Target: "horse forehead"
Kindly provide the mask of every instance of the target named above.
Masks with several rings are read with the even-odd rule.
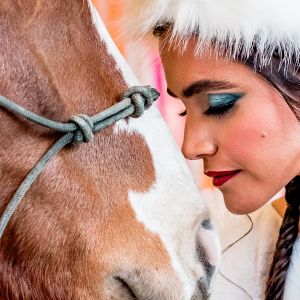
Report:
[[[78,205],[84,201],[98,198],[98,215],[100,220],[97,227],[101,232],[114,233],[105,237],[107,243],[120,240],[127,236],[130,231],[137,240],[148,235],[148,240],[158,247],[158,258],[163,264],[168,264],[168,256],[158,237],[151,233],[146,231],[142,224],[138,222],[128,199],[127,192],[131,190],[142,193],[147,191],[155,180],[155,174],[149,149],[141,136],[124,132],[117,135],[112,135],[112,128],[107,130],[95,138],[95,144],[87,150],[87,146],[77,150],[72,154],[65,154],[62,160],[60,155],[52,164],[52,168],[48,169],[40,179],[45,182],[50,175],[52,179],[50,183],[44,184],[37,193],[53,195],[45,197],[45,202],[50,201],[55,216],[55,207],[59,208],[61,201],[74,208],[74,212],[78,211],[78,206],[72,206],[69,199]],[[89,80],[84,77],[70,77],[68,81],[64,81],[62,73],[65,66],[55,67],[61,62],[57,56],[52,57],[47,54],[47,41],[38,30],[29,26],[31,33],[28,37],[34,40],[38,38],[39,42],[36,46],[47,67],[47,75],[42,72],[38,76],[42,78],[50,74],[55,80],[55,88],[50,85],[50,89],[59,91],[59,96],[68,103],[70,96],[75,96],[72,100],[74,105],[70,108],[75,114],[77,109],[83,109],[82,113],[97,113],[102,106],[115,101],[126,86],[125,82],[118,69],[118,62],[104,49],[108,46],[103,40],[98,55],[97,67],[104,69],[104,64],[110,68],[106,70],[107,78],[114,78],[114,80],[105,80],[101,81],[104,77],[97,74],[96,78],[100,80]],[[29,168],[35,162],[35,155],[39,157],[52,141],[39,140],[39,147],[30,148],[35,142],[35,137],[25,135],[20,139],[25,141],[23,150],[25,154],[29,151],[32,155],[24,168]],[[34,8],[37,13],[32,22],[41,17],[37,12],[41,11],[47,14],[47,10],[41,7],[39,1],[29,1],[24,9],[31,13]],[[28,195],[34,202],[39,200],[33,189]],[[81,82],[88,83],[86,88],[77,89],[73,87],[81,84]],[[57,95],[45,100],[56,105],[54,99]],[[59,113],[54,107],[49,110],[56,111],[55,118],[60,119]],[[144,244],[145,252],[150,244],[139,242],[141,248]],[[12,155],[11,160],[20,161],[20,157]],[[78,95],[70,94],[71,90],[79,91]],[[63,1],[54,1],[53,6],[65,2]],[[138,248],[132,247],[131,251],[137,254]],[[103,148],[108,149],[103,155],[99,153]],[[98,48],[85,43],[86,48]],[[63,195],[58,199],[54,199],[59,192]],[[28,224],[34,221],[27,216]],[[71,111],[63,111],[64,117]],[[90,99],[84,104],[81,99]],[[122,232],[121,228],[126,228],[127,233]],[[81,182],[81,190],[76,183]],[[100,175],[103,180],[96,181]],[[46,79],[45,90],[49,83]],[[79,171],[87,169],[88,166],[89,172]],[[16,5],[12,4],[12,8],[17,9]],[[80,40],[80,33],[75,37]],[[130,248],[127,240],[126,249]],[[65,191],[71,192],[67,197]],[[91,36],[92,31],[85,33]],[[85,64],[92,65],[87,60]],[[106,230],[110,225],[111,231]],[[105,99],[102,103],[98,99]],[[41,23],[40,28],[46,25]],[[111,248],[101,249],[106,251]],[[28,102],[34,100],[28,98]],[[5,185],[5,179],[1,182]],[[76,157],[81,157],[80,161]],[[153,247],[151,251],[156,251]]]
[[[121,121],[115,127],[115,132],[125,131],[126,133],[134,132],[138,133],[144,140],[150,152],[155,173],[155,181],[147,192],[141,193],[134,191],[129,192],[129,199],[138,221],[143,223],[146,229],[158,235],[162,241],[170,256],[178,255],[184,248],[190,252],[191,262],[194,253],[196,236],[201,222],[209,218],[208,211],[199,193],[196,188],[192,177],[179,150],[175,145],[165,124],[154,107],[150,111],[146,112],[142,118],[135,120],[131,119],[129,122]],[[136,83],[136,79],[129,69],[105,30],[102,22],[97,15],[89,0],[92,11],[93,20],[102,39],[106,43],[108,51],[115,59],[123,75],[123,77],[129,85]],[[177,247],[177,243],[182,245]]]

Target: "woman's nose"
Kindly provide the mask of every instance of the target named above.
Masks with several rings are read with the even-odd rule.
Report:
[[[215,154],[217,150],[217,146],[212,134],[206,125],[202,125],[196,121],[190,123],[187,119],[184,132],[184,138],[182,148],[182,152],[185,157],[190,160],[202,159],[205,157],[210,156]]]

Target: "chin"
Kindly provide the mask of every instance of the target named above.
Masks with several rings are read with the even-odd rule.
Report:
[[[240,190],[236,187],[228,189],[223,188],[221,191],[223,195],[226,208],[232,213],[238,215],[243,215],[252,213],[256,211],[265,205],[270,199],[276,195],[280,189],[279,190],[267,188],[259,187],[258,186],[254,187],[248,185],[246,189]]]
[[[233,207],[229,205],[226,205],[226,202],[225,205],[228,210],[233,214],[238,215],[243,215],[248,214],[253,212],[255,210],[248,210],[241,207]]]
[[[232,213],[238,215],[242,215],[249,214],[255,211],[261,207],[263,205],[249,205],[250,204],[249,201],[245,202],[241,201],[233,201],[235,200],[231,198],[230,200],[226,199],[226,197],[224,197],[224,200],[226,208]],[[249,204],[248,205],[244,205],[247,204]]]

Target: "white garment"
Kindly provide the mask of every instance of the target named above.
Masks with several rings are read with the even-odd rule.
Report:
[[[222,256],[219,272],[216,276],[213,290],[211,300],[264,300],[265,285],[268,275],[269,269],[273,256],[280,226],[281,226],[282,219],[275,209],[268,203],[258,210],[250,215],[253,222],[253,228],[246,236],[236,243],[235,242],[248,232],[251,227],[251,222],[246,215],[234,215],[227,210],[224,204],[222,193],[216,189],[210,189],[201,192],[211,211],[213,220],[220,234],[222,249],[227,249]],[[284,300],[299,300],[300,298],[292,296],[292,298],[287,298]],[[299,275],[300,266],[298,269],[298,277]],[[300,282],[298,279],[298,287]]]
[[[299,300],[300,298],[300,237],[299,235],[293,247],[293,251],[291,260],[285,284],[284,296],[283,299],[286,300]]]

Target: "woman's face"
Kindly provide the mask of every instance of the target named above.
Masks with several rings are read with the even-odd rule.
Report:
[[[186,119],[184,140],[182,148],[183,153],[187,159],[203,159],[205,173],[213,178],[213,183],[222,191],[227,208],[233,213],[242,214],[253,212],[267,202],[293,178],[300,173],[300,124],[281,95],[258,74],[254,74],[252,69],[240,63],[229,62],[222,58],[218,58],[212,49],[198,57],[194,55],[195,42],[191,40],[183,54],[175,44],[164,45],[166,41],[161,41],[160,51],[167,82],[169,94],[181,100],[186,108]]]

